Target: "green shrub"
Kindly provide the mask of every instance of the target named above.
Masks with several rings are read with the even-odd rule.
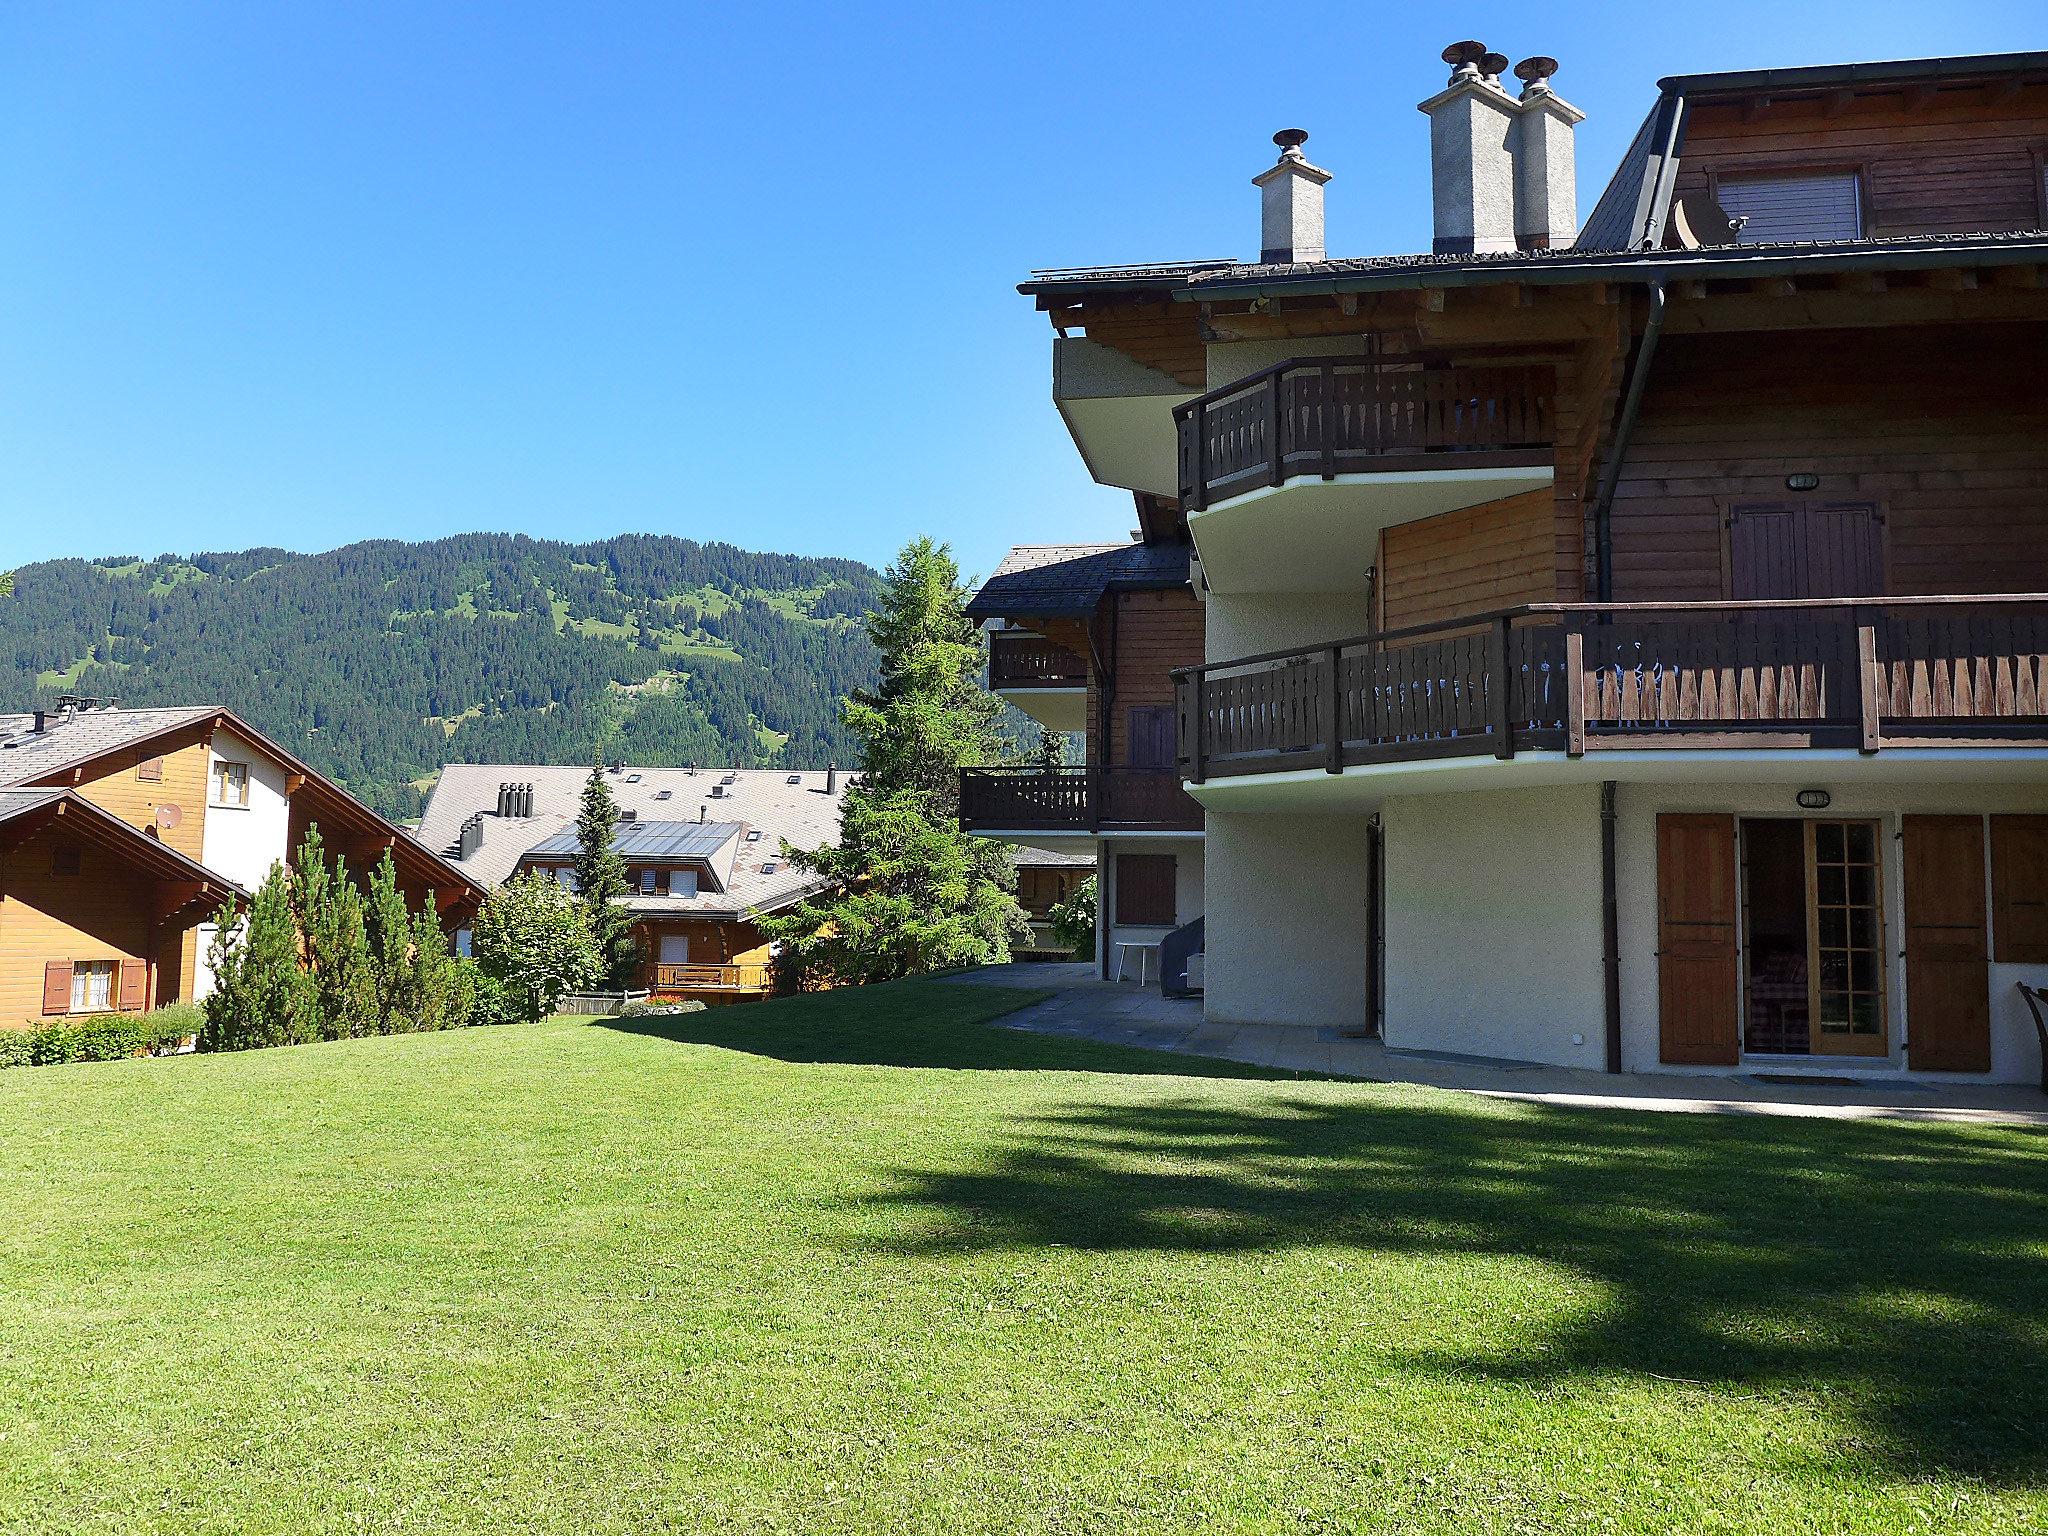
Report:
[[[471,997],[467,1022],[476,1025],[493,1025],[525,1022],[529,1016],[529,1000],[524,988],[485,972],[472,961],[460,960],[459,964]]]
[[[0,1030],[0,1069],[33,1065],[33,1030],[8,1028]]]
[[[172,1004],[149,1013],[93,1015],[76,1019],[65,1018],[25,1029],[0,1031],[0,1068],[118,1060],[173,1052],[201,1029],[204,1013],[194,1004]]]

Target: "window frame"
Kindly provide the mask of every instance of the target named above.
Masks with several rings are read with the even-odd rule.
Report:
[[[71,996],[66,1016],[99,1014],[117,1011],[120,961],[108,959],[73,960]],[[95,1005],[93,999],[94,981],[104,979],[104,999]],[[82,982],[85,989],[84,1002],[79,1001]]]
[[[1779,161],[1711,167],[1707,170],[1708,190],[1715,203],[1726,208],[1720,190],[1726,180],[1790,179],[1804,176],[1853,175],[1856,180],[1859,225],[1858,239],[1872,239],[1878,234],[1871,194],[1870,162],[1859,160],[1817,162]]]
[[[212,766],[209,788],[209,805],[217,808],[246,810],[250,808],[251,781],[250,764],[245,761],[216,758]],[[240,799],[227,799],[227,788],[233,782],[239,789]]]

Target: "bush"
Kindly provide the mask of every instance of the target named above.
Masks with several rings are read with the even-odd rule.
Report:
[[[703,1001],[694,999],[682,1000],[648,999],[629,1002],[622,1006],[619,1013],[619,1017],[675,1016],[705,1011],[707,1006]]]
[[[474,1025],[494,1025],[526,1022],[530,1004],[523,988],[485,972],[472,961],[460,960],[461,975],[465,978],[471,999],[467,1022]]]
[[[175,1052],[203,1026],[203,1012],[193,1004],[174,1004],[148,1013],[94,1015],[75,1020],[67,1018],[26,1029],[0,1031],[0,1068],[117,1060]]]

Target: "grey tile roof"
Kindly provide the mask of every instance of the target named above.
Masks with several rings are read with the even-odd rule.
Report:
[[[66,815],[94,819],[110,832],[132,838],[136,852],[146,854],[149,861],[169,864],[246,899],[250,892],[171,846],[146,835],[143,831],[67,788],[58,786],[0,788],[0,824],[58,802],[68,802]]]
[[[68,791],[62,787],[50,786],[35,788],[0,788],[0,823],[66,797]]]
[[[972,618],[1085,616],[1093,611],[1107,591],[1175,588],[1189,581],[1189,547],[1180,543],[1128,544],[1036,545],[1014,547],[965,608]]]
[[[1027,845],[1012,845],[1012,863],[1020,869],[1033,868],[1095,868],[1096,860],[1092,855],[1072,854]]]
[[[625,766],[622,772],[607,771],[607,782],[615,801],[645,823],[713,821],[742,824],[726,890],[688,898],[633,895],[626,904],[637,911],[726,918],[786,906],[823,886],[814,874],[796,868],[779,852],[783,840],[806,849],[837,841],[840,803],[852,776],[841,770],[835,794],[825,794],[826,773],[780,769],[697,769]],[[524,854],[573,827],[588,767],[452,763],[445,767],[430,797],[418,834],[420,840],[485,889],[504,883]],[[535,815],[508,820],[495,814],[500,784],[532,784]],[[456,858],[463,823],[481,812],[482,843],[468,859]],[[734,781],[718,796],[711,793],[729,774]]]
[[[222,713],[218,705],[205,705],[170,708],[88,709],[62,716],[50,713],[46,730],[37,735],[32,713],[0,714],[0,785],[22,784],[168,730]]]

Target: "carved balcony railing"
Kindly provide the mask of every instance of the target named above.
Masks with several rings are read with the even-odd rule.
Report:
[[[770,983],[769,966],[765,963],[748,962],[729,964],[658,964],[653,967],[652,990],[656,992],[759,992],[768,990]]]
[[[996,632],[990,636],[989,663],[989,685],[991,689],[1085,688],[1089,679],[1086,659],[1036,634]]]
[[[1182,787],[1179,770],[1119,767],[986,767],[961,770],[960,822],[968,831],[1036,831],[1087,833],[1110,830],[1201,830],[1203,809]]]
[[[1552,750],[1574,755],[1613,749],[1852,748],[1866,754],[1899,747],[2048,747],[2048,594],[1736,603],[1536,605],[1176,671],[1179,758],[1188,780],[1319,767],[1327,770],[1416,759]]]
[[[1458,365],[1415,358],[1330,357],[1288,360],[1175,408],[1182,505],[1192,512],[1261,486],[1278,486],[1295,477],[1424,469],[1523,467],[1551,461],[1554,369],[1524,365]]]

